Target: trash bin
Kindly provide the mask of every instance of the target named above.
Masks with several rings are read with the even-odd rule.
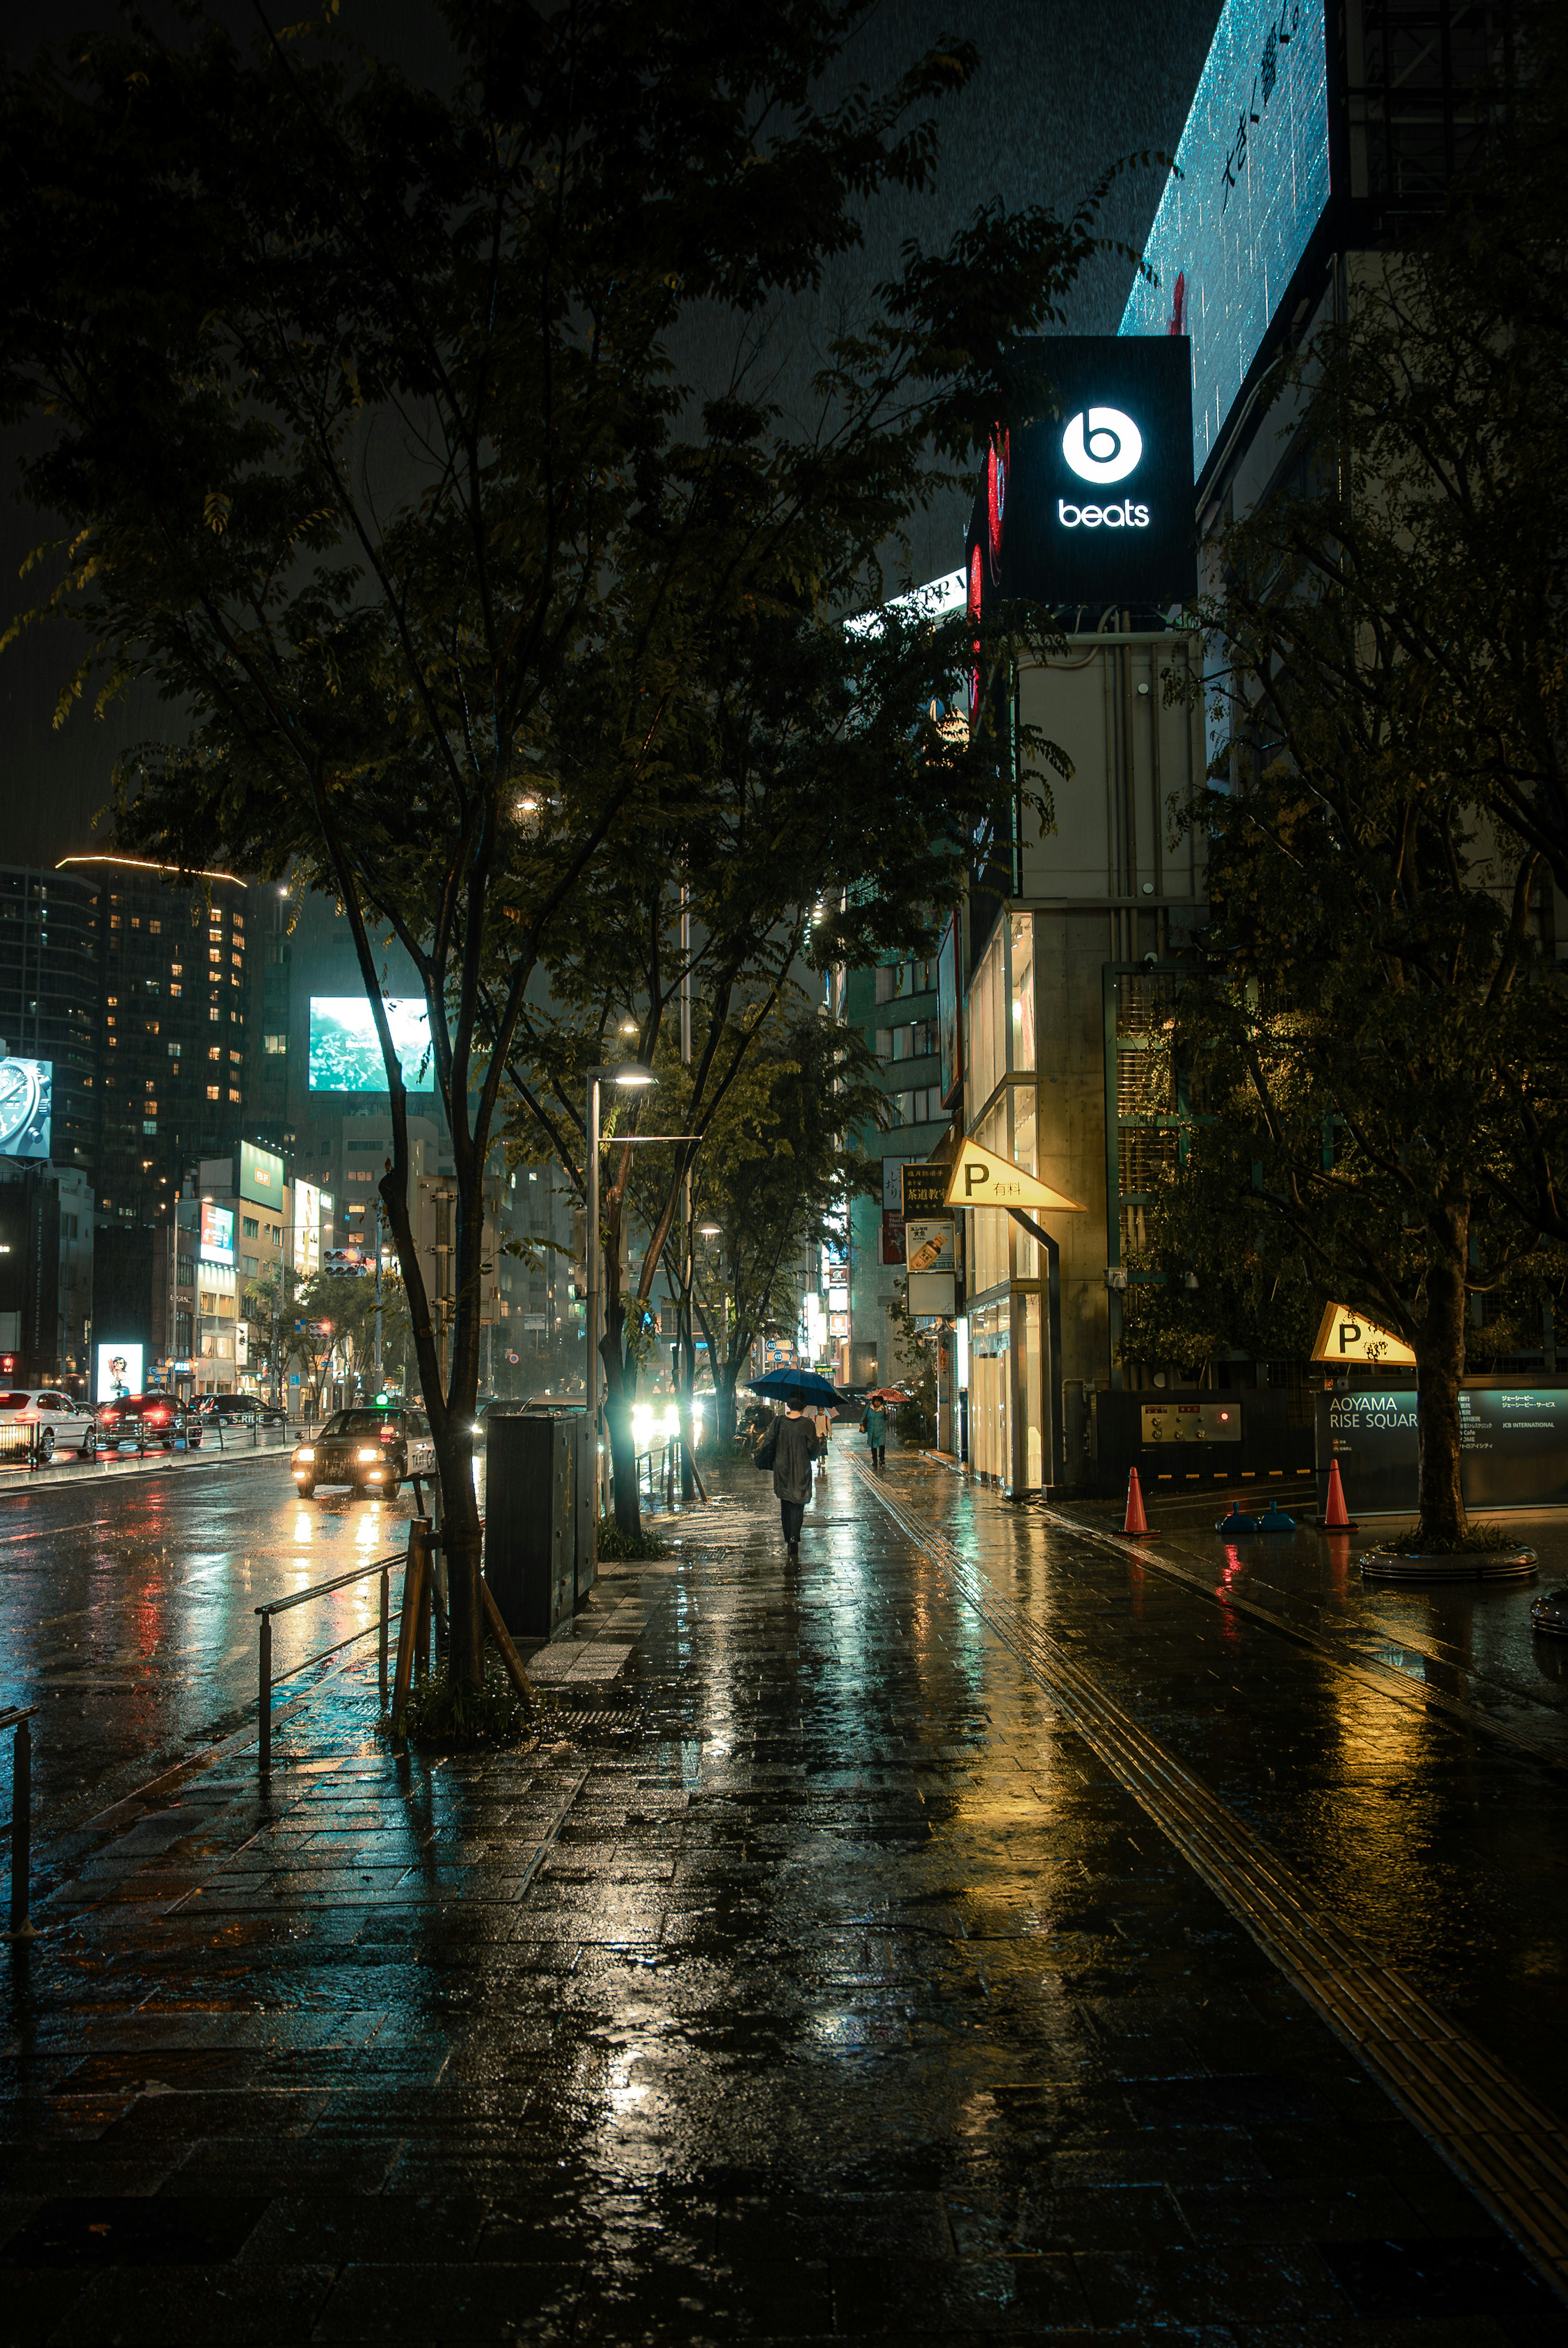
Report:
[[[592,1591],[595,1557],[585,1416],[580,1411],[486,1413],[486,1577],[506,1627],[515,1639],[549,1639],[572,1620],[576,1604]]]

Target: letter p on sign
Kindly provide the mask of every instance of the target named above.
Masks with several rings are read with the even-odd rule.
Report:
[[[989,1169],[983,1163],[969,1161],[965,1166],[965,1197],[972,1196],[977,1189],[988,1185],[990,1178]]]

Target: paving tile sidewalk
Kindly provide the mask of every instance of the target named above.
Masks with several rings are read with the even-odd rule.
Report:
[[[391,1754],[376,1733],[373,1690],[294,1720],[264,1794],[250,1756],[214,1770],[84,1859],[36,1947],[10,1955],[0,2225],[0,2342],[657,2343],[1161,2339],[1283,2344],[1568,2343],[1568,2321],[1521,2259],[995,1644],[835,1460],[791,1572],[770,1506],[739,1473],[687,1524],[670,1570],[608,1576],[555,1691],[564,1733],[529,1754],[433,1760]]]

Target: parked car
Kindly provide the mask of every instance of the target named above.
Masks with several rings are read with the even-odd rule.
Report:
[[[139,1441],[171,1451],[182,1443],[189,1449],[201,1447],[202,1421],[177,1397],[160,1390],[103,1402],[96,1406],[99,1440],[106,1447],[118,1448],[129,1442]]]
[[[283,1410],[262,1397],[247,1394],[224,1393],[202,1395],[192,1406],[195,1415],[206,1420],[242,1426],[247,1428],[258,1423],[263,1426],[286,1424],[286,1415]]]
[[[83,1398],[71,1398],[58,1389],[0,1389],[0,1425],[28,1429],[31,1447],[43,1464],[48,1464],[57,1448],[70,1447],[85,1459],[93,1457],[96,1444],[96,1420],[93,1406]]]
[[[292,1471],[301,1498],[312,1497],[319,1484],[377,1493],[395,1491],[413,1475],[434,1472],[435,1456],[428,1422],[422,1414],[401,1406],[355,1406],[335,1413],[313,1439],[294,1447]]]

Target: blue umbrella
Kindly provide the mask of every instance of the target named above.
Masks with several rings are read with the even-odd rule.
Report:
[[[831,1382],[813,1373],[794,1369],[773,1372],[759,1380],[749,1382],[748,1390],[771,1399],[819,1402],[830,1406],[837,1406],[842,1398]]]

